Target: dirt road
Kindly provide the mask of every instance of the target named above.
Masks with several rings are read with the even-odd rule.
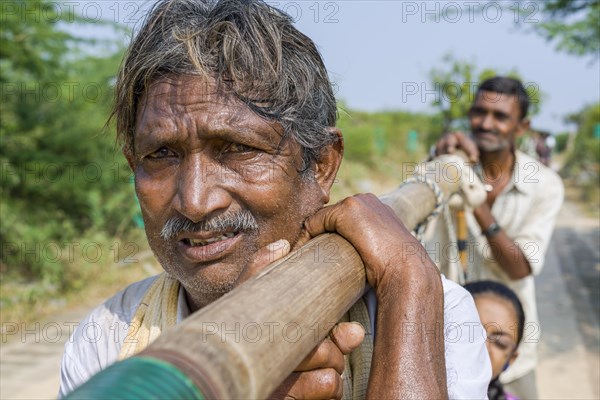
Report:
[[[600,312],[600,222],[582,216],[575,205],[566,202],[559,216],[544,270],[536,280],[542,333],[538,374],[538,388],[542,399],[600,399],[600,334],[598,317]],[[0,349],[0,399],[48,399],[56,397],[62,348],[75,324],[86,314],[88,308],[81,308],[37,324],[27,326],[25,331],[7,344],[3,343]],[[13,329],[14,325],[4,325],[3,329]]]
[[[600,399],[600,331],[599,327],[600,303],[600,221],[583,217],[575,205],[567,202],[561,210],[553,236],[543,271],[536,280],[536,284],[539,314],[542,327],[542,336],[539,348],[540,361],[537,374],[539,395],[545,399]]]

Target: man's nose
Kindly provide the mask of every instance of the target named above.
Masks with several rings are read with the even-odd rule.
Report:
[[[175,207],[180,213],[192,221],[197,222],[227,209],[231,203],[231,196],[224,184],[222,173],[222,167],[201,154],[197,153],[186,158],[182,164],[177,179],[177,195]]]
[[[481,125],[482,128],[487,131],[491,131],[494,130],[494,118],[492,113],[486,113],[483,117],[483,119]]]

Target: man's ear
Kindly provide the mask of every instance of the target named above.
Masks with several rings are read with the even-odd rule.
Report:
[[[517,128],[516,137],[519,137],[526,133],[530,128],[530,123],[531,125],[530,119],[527,118],[523,118],[519,123]]]
[[[330,198],[330,191],[337,175],[338,170],[341,164],[344,150],[344,145],[342,132],[338,128],[332,127],[327,127],[328,132],[336,137],[336,141],[322,149],[319,159],[316,161],[314,173],[315,179],[321,188],[324,204],[328,203]]]

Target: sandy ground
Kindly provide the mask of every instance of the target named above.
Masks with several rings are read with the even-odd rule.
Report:
[[[573,204],[567,203],[561,210],[544,270],[536,280],[542,334],[538,372],[538,390],[542,399],[600,399],[600,361],[598,316],[600,312],[600,222],[583,216]],[[29,325],[18,338],[7,343],[1,343],[0,354],[0,399],[46,399],[55,398],[58,391],[59,374],[62,349],[73,327],[87,312],[89,308],[80,308],[33,325]],[[4,329],[11,329],[15,326],[5,324]]]

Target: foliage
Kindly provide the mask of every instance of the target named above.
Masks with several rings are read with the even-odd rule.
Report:
[[[600,165],[600,138],[596,132],[600,129],[600,102],[586,107],[582,111],[574,115],[569,119],[577,124],[577,132],[572,150],[568,157],[567,163],[564,168],[566,173],[582,170],[586,170],[595,169],[594,165]]]
[[[439,129],[437,117],[426,114],[417,114],[399,111],[393,111],[370,113],[358,111],[342,111],[338,122],[338,126],[344,134],[345,150],[344,159],[359,162],[367,166],[376,168],[383,158],[389,158],[410,162],[420,160],[426,152],[425,139],[430,131]],[[411,142],[410,135],[416,136],[416,146]]]
[[[556,143],[554,150],[557,153],[561,153],[568,149],[567,148],[569,141],[570,134],[567,132],[563,132],[565,133],[560,133],[555,135]]]
[[[443,132],[453,129],[468,129],[466,117],[473,101],[478,87],[483,81],[498,75],[502,75],[521,80],[530,97],[530,104],[529,115],[534,115],[539,112],[543,96],[538,84],[534,82],[525,81],[516,70],[506,71],[498,71],[492,68],[478,69],[474,63],[456,59],[450,54],[446,54],[440,63],[443,67],[434,68],[428,73],[433,85],[438,94],[431,104],[438,109],[442,117]]]
[[[577,124],[577,131],[572,148],[567,156],[567,160],[561,172],[562,176],[571,180],[581,189],[582,200],[588,202],[593,202],[597,208],[598,200],[598,183],[600,179],[600,102],[586,107],[579,113],[571,116],[569,119]]]
[[[557,49],[578,56],[584,56],[588,55],[597,58],[600,51],[600,0],[547,0],[534,4],[541,9],[534,15],[535,21],[540,21],[533,25],[533,30],[548,40],[556,42]],[[523,13],[528,12],[530,5],[525,6],[521,5],[518,9]],[[526,22],[527,18],[518,20]],[[520,4],[526,1],[521,0]],[[538,15],[542,18],[537,19]]]
[[[136,211],[125,160],[115,150],[113,131],[103,129],[112,96],[112,84],[122,50],[102,56],[83,55],[82,45],[92,46],[94,42],[78,39],[60,28],[65,21],[84,23],[63,10],[60,18],[51,14],[56,9],[45,1],[29,1],[27,9],[46,10],[42,17],[23,18],[22,13],[4,14],[0,31],[0,56],[2,95],[2,118],[0,122],[0,165],[1,169],[0,230],[0,268],[2,272],[29,279],[36,279],[64,288],[69,283],[65,280],[67,245],[88,232],[103,232],[109,236],[123,233],[129,229],[132,214]],[[14,2],[18,6],[25,7],[25,2]]]

